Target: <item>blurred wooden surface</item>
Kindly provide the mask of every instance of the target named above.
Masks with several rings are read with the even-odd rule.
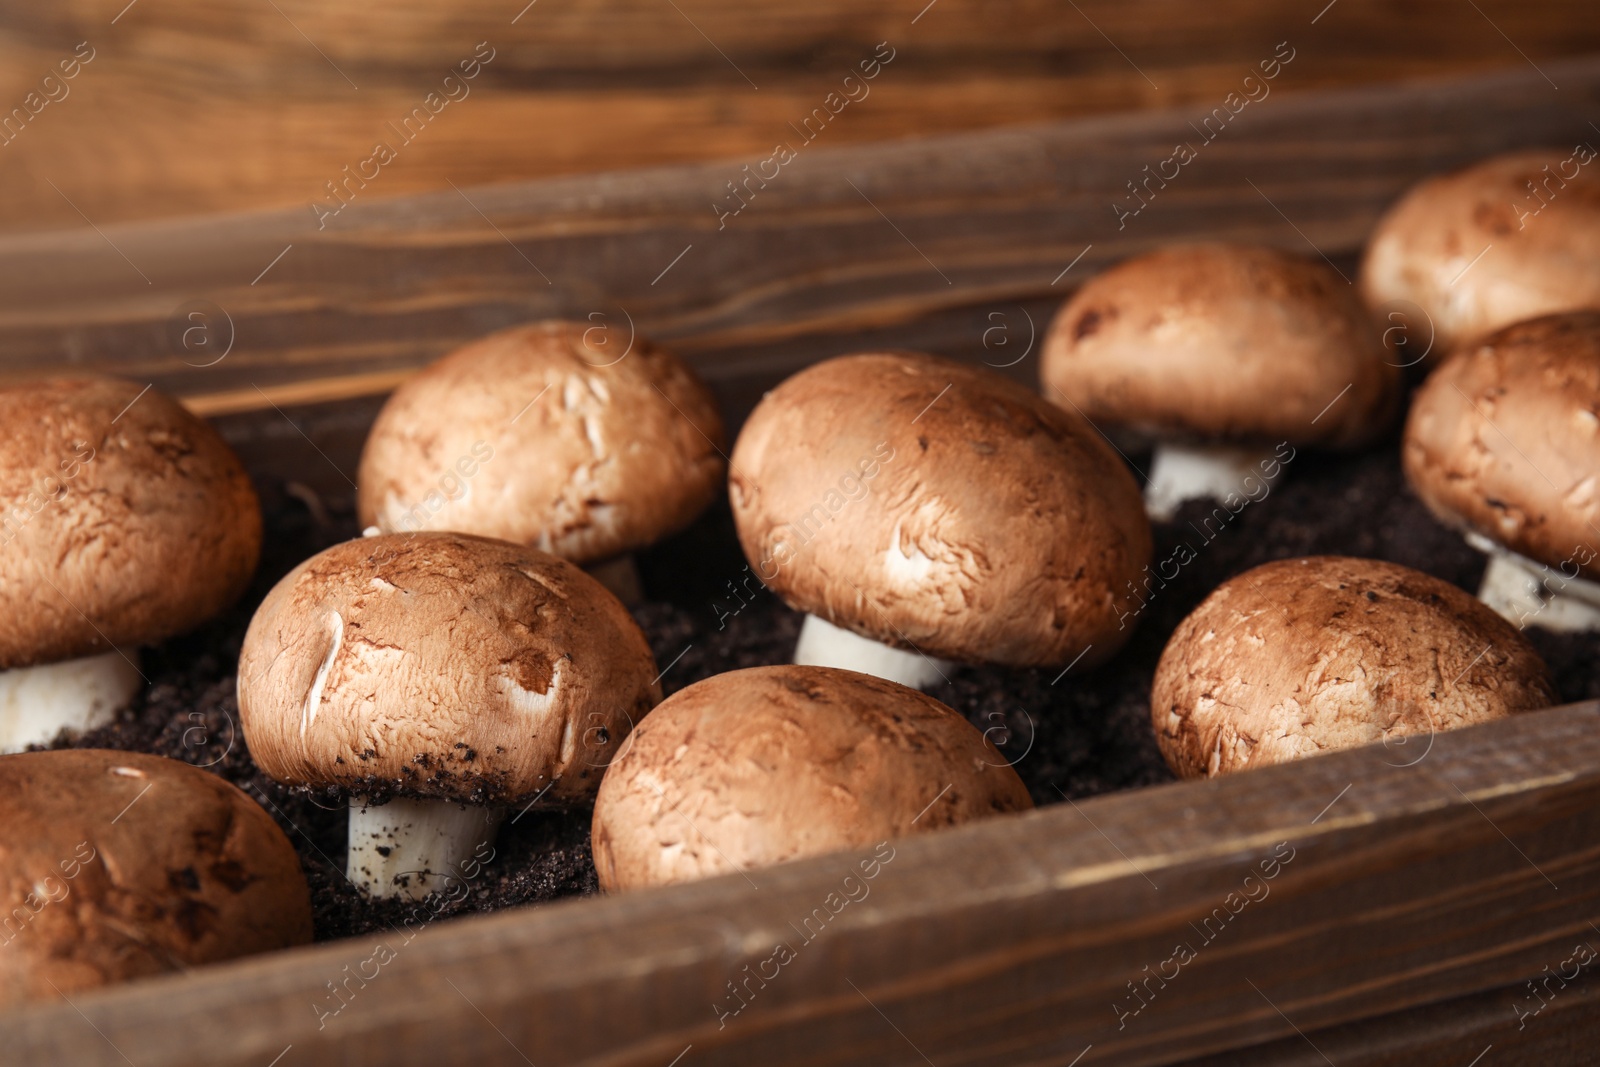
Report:
[[[43,229],[263,207],[304,206],[439,84],[483,40],[496,52],[466,98],[445,108],[363,194],[375,198],[435,189],[673,162],[765,156],[882,40],[897,51],[864,100],[845,109],[817,140],[830,146],[1151,107],[1219,103],[1279,42],[1288,41],[1297,59],[1272,86],[1273,94],[1533,65],[1600,48],[1600,24],[1590,0],[1333,0],[990,0],[828,0],[799,4],[696,0],[371,0],[61,0],[49,5],[7,4],[0,12],[0,114],[9,114],[79,42],[88,41],[96,57],[0,151],[0,230]]]

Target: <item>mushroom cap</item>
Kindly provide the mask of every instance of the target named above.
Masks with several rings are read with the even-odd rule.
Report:
[[[1504,328],[1450,357],[1424,383],[1415,394],[1403,439],[1403,467],[1413,489],[1435,515],[1449,525],[1474,531],[1524,556],[1554,567],[1567,564],[1587,578],[1600,578],[1600,458],[1600,312],[1579,312],[1543,317]]]
[[[945,659],[1029,666],[1060,664],[1088,651],[1086,663],[1105,659],[1127,639],[1116,606],[1151,555],[1151,535],[1138,488],[1117,454],[1086,422],[992,371],[914,353],[875,353],[836,358],[811,367],[779,384],[753,411],[737,441],[731,463],[730,496],[741,545],[762,580],[792,606],[871,639]]]
[[[1033,807],[1018,774],[978,730],[949,707],[915,690],[865,674],[823,667],[783,665],[731,671],[700,681],[672,695],[643,721],[605,775],[595,806],[591,837],[600,886],[611,891],[687,881],[852,848]]]
[[[573,564],[527,547],[461,534],[379,535],[335,545],[301,564],[274,587],[255,614],[242,645],[237,698],[247,743],[258,768],[281,783],[324,789],[334,787],[369,796],[404,795],[509,804],[538,794],[546,805],[573,804],[592,797],[605,764],[621,739],[660,697],[656,666],[644,636],[625,608],[602,585]]]
[[[0,822],[13,829],[0,838],[0,906],[5,918],[0,955],[0,1005],[52,999],[61,994],[310,942],[312,935],[310,896],[295,850],[271,817],[242,791],[214,775],[178,761],[133,752],[64,749],[0,756]]]
[[[1390,361],[1380,334],[1348,284],[1326,265],[1270,247],[1213,243],[1171,246],[1124,262],[1089,280],[1059,311],[1044,342],[1040,366],[1045,398],[1082,414],[1097,426],[1116,428],[1147,439],[1343,445],[1357,445],[1384,429],[1397,409],[1401,373]]]
[[[551,320],[504,330],[459,348],[402,385],[386,402],[365,444],[358,475],[360,522],[387,532],[448,529],[526,544],[579,563],[603,560],[646,546],[688,525],[718,495],[725,472],[723,424],[710,391],[678,358],[638,337],[624,356],[611,341],[600,347],[601,328]]]
[[[1407,192],[1381,219],[1367,247],[1359,277],[1361,293],[1373,309],[1407,303],[1419,306],[1431,321],[1434,357],[1442,357],[1460,343],[1514,322],[1554,312],[1600,306],[1600,178],[1596,167],[1577,164],[1569,150],[1543,149],[1498,155],[1455,172],[1426,179]]]
[[[38,665],[109,651],[112,646],[154,643],[192,628],[230,606],[246,588],[258,560],[262,521],[256,494],[239,460],[211,427],[156,390],[100,377],[61,377],[0,386],[0,540],[0,669]]]
[[[1408,765],[1430,748],[1432,734],[1551,705],[1555,697],[1544,663],[1522,635],[1483,603],[1444,581],[1393,563],[1341,557],[1312,557],[1268,563],[1224,582],[1178,626],[1160,658],[1152,688],[1152,716],[1159,745],[1170,767],[1181,777],[1217,775],[1374,742],[1404,746],[1406,737],[1424,735],[1396,757]]]

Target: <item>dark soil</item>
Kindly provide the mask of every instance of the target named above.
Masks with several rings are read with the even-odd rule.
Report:
[[[1100,667],[1027,671],[963,667],[929,690],[982,728],[1011,760],[1040,805],[1170,780],[1150,732],[1148,702],[1150,679],[1165,641],[1181,619],[1222,580],[1268,560],[1325,552],[1379,558],[1421,569],[1474,591],[1484,562],[1454,534],[1434,522],[1403,483],[1392,439],[1362,454],[1338,456],[1300,451],[1273,492],[1234,515],[1192,502],[1172,524],[1157,527],[1153,571],[1169,578],[1142,605],[1129,594],[1133,638],[1119,655]],[[267,487],[267,546],[257,582],[238,607],[206,629],[147,652],[143,668],[152,685],[119,723],[85,737],[77,744],[154,752],[208,768],[246,790],[272,812],[299,850],[313,894],[318,940],[335,939],[400,924],[590,893],[597,887],[588,842],[588,812],[513,812],[498,837],[496,857],[463,892],[419,902],[371,902],[343,879],[345,816],[342,805],[286,789],[258,774],[238,733],[233,671],[249,616],[272,583],[302,559],[357,532],[351,499],[316,500],[299,488]],[[759,586],[746,568],[724,504],[687,531],[639,558],[650,601],[634,613],[652,643],[667,694],[719,671],[788,661],[800,618]],[[1600,665],[1594,637],[1553,635],[1536,629],[1527,634],[1549,663],[1564,701],[1600,697]],[[1194,558],[1179,569],[1169,562],[1182,541]]]

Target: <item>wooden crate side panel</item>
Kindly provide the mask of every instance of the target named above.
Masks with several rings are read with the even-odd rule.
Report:
[[[336,1004],[325,986],[374,955],[376,938],[329,945],[81,997],[69,1006],[5,1017],[0,1028],[27,1062],[174,1064],[266,1062],[292,1044],[299,1063],[365,1065],[437,1062],[664,1064],[692,1045],[687,1064],[1045,1063],[1164,1063],[1501,987],[1559,959],[1586,929],[1600,890],[1600,708],[1585,704],[1440,736],[1424,763],[1396,768],[1383,748],[1350,752],[1219,781],[1150,788],[901,843],[861,894],[804,941],[803,918],[843,893],[858,857],[843,854],[672,890],[558,905],[445,924],[417,935],[330,1019],[313,1006]],[[1129,982],[1167,960],[1219,906],[1233,915],[1128,1018]],[[734,1015],[728,985],[763,969],[781,942],[793,953]]]
[[[1553,65],[1560,94],[1532,70],[1463,83],[1268,99],[1256,114],[1245,113],[1134,218],[1119,220],[1114,204],[1133,203],[1124,184],[1195,136],[1193,110],[1089,120],[871,147],[808,150],[736,218],[720,221],[713,205],[727,192],[728,166],[700,166],[482,188],[353,206],[322,231],[298,211],[0,240],[0,334],[8,373],[78,367],[114,369],[186,397],[207,414],[376,393],[454,345],[498,327],[543,315],[600,316],[621,346],[638,330],[676,344],[712,379],[738,375],[768,347],[844,335],[966,309],[1009,310],[1022,299],[1055,297],[1104,264],[1168,240],[1200,237],[1266,241],[1339,260],[1357,250],[1380,211],[1413,180],[1504,148],[1594,136],[1585,116],[1600,110],[1600,61]]]

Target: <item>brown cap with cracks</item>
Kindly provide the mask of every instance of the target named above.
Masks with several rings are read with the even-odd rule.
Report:
[[[1388,359],[1380,333],[1348,284],[1324,264],[1268,247],[1221,244],[1175,245],[1122,263],[1088,281],[1058,313],[1045,340],[1040,365],[1045,398],[1087,417],[1095,425],[1148,439],[1350,446],[1369,439],[1388,425],[1397,408],[1401,373]]]
[[[1409,483],[1434,514],[1449,525],[1472,530],[1520,554],[1553,567],[1577,568],[1567,575],[1600,579],[1600,311],[1550,316],[1510,326],[1455,354],[1431,375],[1414,397],[1404,436],[1403,463]]]
[[[678,358],[638,337],[626,351],[603,328],[553,320],[504,330],[457,349],[403,385],[389,398],[366,441],[358,476],[360,521],[388,533],[447,528],[530,545],[582,564],[607,559],[641,548],[686,526],[718,494],[725,474],[723,425],[712,394]]]
[[[217,433],[170,398],[135,384],[95,376],[42,379],[0,387],[0,553],[0,670],[107,652],[112,646],[153,643],[190,629],[226,609],[243,592],[256,566],[261,540],[259,501],[242,466]]]
[[[1432,322],[1434,359],[1445,357],[1456,345],[1513,322],[1553,312],[1600,306],[1600,173],[1590,149],[1586,165],[1572,150],[1543,149],[1499,155],[1452,173],[1427,179],[1410,189],[1380,221],[1368,245],[1359,280],[1363,296],[1372,308],[1407,310],[1405,303],[1419,306]],[[1408,331],[1425,331],[1424,325],[1407,323]]]
[[[1084,663],[1102,661],[1124,642],[1117,605],[1150,557],[1151,536],[1136,483],[1112,448],[1087,424],[992,371],[913,353],[875,353],[831,359],[791,377],[764,398],[741,431],[733,456],[729,491],[741,544],[761,579],[792,606],[882,643],[952,660],[1031,666],[1067,663],[1093,646]]]
[[[1152,686],[1152,716],[1159,744],[1170,767],[1183,778],[1228,773],[1379,741],[1390,742],[1493,720],[1552,704],[1555,695],[1542,660],[1520,633],[1480,601],[1437,578],[1389,562],[1339,557],[1312,557],[1271,562],[1226,581],[1179,625],[1162,654]],[[1413,762],[1428,745],[1413,741],[1403,760]]]
[[[0,954],[0,1004],[53,999],[58,995],[310,942],[313,931],[309,893],[295,850],[270,816],[244,793],[216,776],[183,763],[144,754],[96,750],[61,750],[0,756],[0,825],[26,829],[0,837],[0,911],[7,917]]]
[[[273,588],[251,622],[240,657],[237,698],[251,755],[264,773],[287,784],[339,788],[367,795],[395,794],[504,804],[536,796],[552,807],[588,801],[616,745],[661,696],[652,655],[640,628],[614,596],[573,564],[526,547],[458,533],[377,536],[335,545],[300,565]]]
[[[642,723],[605,776],[596,804],[591,833],[601,888],[612,891],[693,880],[874,843],[1033,807],[1019,776],[979,731],[950,708],[919,692],[872,676],[816,666],[772,666],[733,671],[705,679],[671,696]]]

